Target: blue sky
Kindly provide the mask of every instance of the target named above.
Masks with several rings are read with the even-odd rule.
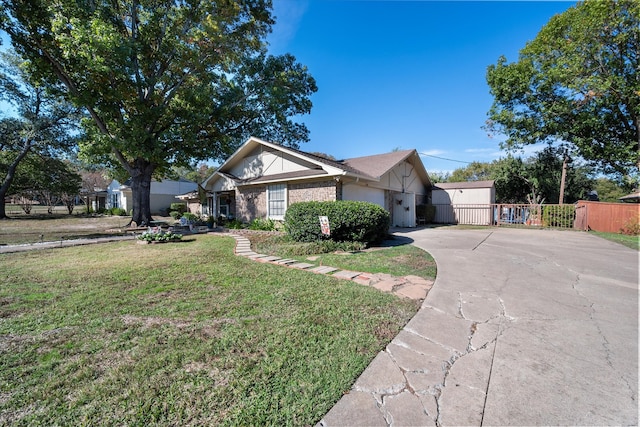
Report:
[[[504,54],[510,62],[517,60],[518,51],[534,38],[551,17],[568,9],[576,2],[552,1],[397,1],[327,0],[273,0],[276,23],[269,38],[271,54],[292,53],[317,81],[318,91],[312,98],[314,106],[310,114],[300,118],[310,128],[310,142],[301,144],[302,151],[328,153],[339,159],[384,153],[397,149],[415,149],[421,153],[460,161],[456,162],[421,156],[428,172],[443,172],[466,166],[462,162],[489,161],[505,155],[499,149],[500,135],[490,139],[482,128],[492,101],[485,78],[486,68]],[[10,44],[3,34],[3,49]],[[536,148],[528,147],[525,157]],[[7,104],[0,104],[0,109],[6,110]]]
[[[415,149],[419,152],[465,162],[492,160],[505,155],[499,148],[500,136],[489,138],[483,128],[492,100],[485,77],[487,67],[503,55],[510,61],[517,61],[518,51],[534,38],[551,17],[568,9],[576,2],[544,1],[535,2],[479,1],[397,1],[274,0],[275,25],[269,39],[273,54],[291,53],[306,66],[317,82],[318,92],[311,97],[314,105],[311,114],[300,118],[310,128],[310,142],[301,144],[302,151],[328,153],[339,159],[389,152],[396,148]],[[427,171],[451,171],[466,164],[422,156]],[[531,146],[524,155],[531,154]]]

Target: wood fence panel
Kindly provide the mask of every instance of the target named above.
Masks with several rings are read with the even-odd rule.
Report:
[[[582,230],[586,231],[590,230],[595,231],[617,233],[626,225],[631,221],[640,219],[640,204],[630,203],[613,203],[582,201],[578,201],[576,208],[576,220],[575,227]]]

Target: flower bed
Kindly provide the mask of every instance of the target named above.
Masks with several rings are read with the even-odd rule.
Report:
[[[173,233],[171,230],[165,232],[159,227],[152,228],[150,226],[147,231],[143,232],[140,236],[137,237],[139,243],[163,243],[179,241],[183,238],[182,234]]]

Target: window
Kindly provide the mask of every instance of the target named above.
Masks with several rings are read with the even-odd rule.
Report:
[[[275,219],[284,219],[284,215],[286,210],[286,184],[276,184],[268,186],[267,195],[268,200],[267,213],[268,218]]]
[[[116,193],[112,193],[111,196],[111,207],[114,208],[119,208],[119,201],[118,194]]]

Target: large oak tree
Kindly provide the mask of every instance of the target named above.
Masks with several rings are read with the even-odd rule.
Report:
[[[290,55],[268,56],[265,49],[265,38],[273,24],[270,0],[0,0],[0,27],[10,35],[14,48],[31,62],[31,71],[36,75],[62,84],[64,95],[75,104],[84,108],[91,119],[86,122],[88,139],[80,148],[87,157],[124,170],[132,178],[133,202],[133,222],[146,225],[151,221],[149,194],[151,177],[162,177],[171,165],[187,165],[193,161],[214,158],[223,159],[251,134],[292,146],[309,139],[307,127],[295,120],[296,115],[309,113],[311,108],[310,96],[316,89],[315,82],[306,69]]]
[[[518,62],[510,63],[503,57],[488,68],[487,79],[494,101],[489,113],[488,127],[490,131],[507,135],[505,146],[509,149],[542,142],[562,144],[573,150],[606,173],[630,174],[638,173],[640,133],[640,3],[635,0],[600,1],[593,0],[581,3],[554,17],[544,26],[535,39],[527,44],[520,52]]]

